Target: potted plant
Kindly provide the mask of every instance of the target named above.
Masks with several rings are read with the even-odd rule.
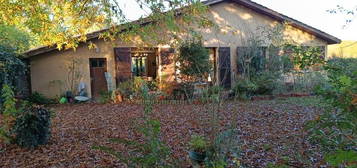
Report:
[[[201,163],[205,160],[206,156],[206,151],[208,147],[208,144],[206,140],[203,136],[201,136],[193,135],[189,143],[190,148],[189,155],[190,159],[194,162]]]

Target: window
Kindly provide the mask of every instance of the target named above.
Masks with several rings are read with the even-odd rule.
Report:
[[[90,61],[90,66],[94,68],[97,67],[105,67],[106,62],[105,59],[106,58],[91,58]]]
[[[238,63],[237,66],[238,73],[241,74],[247,73],[247,71],[254,72],[259,72],[264,70],[266,65],[266,57],[267,51],[266,53],[267,47],[238,47],[237,50]]]
[[[212,68],[210,74],[210,79],[214,84],[216,81],[216,75],[217,71],[216,73],[217,68],[216,61],[216,48],[211,47],[206,49],[210,50],[209,51],[209,59],[212,66]]]
[[[146,70],[147,59],[148,53],[133,53],[132,58],[132,71],[134,76],[146,76],[147,68]]]

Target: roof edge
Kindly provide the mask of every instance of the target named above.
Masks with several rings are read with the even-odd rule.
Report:
[[[324,40],[329,44],[338,44],[342,41],[338,38],[320,30],[311,26],[282,14],[262,5],[257,3],[250,0],[208,0],[201,3],[210,6],[218,4],[222,2],[234,2],[238,4],[248,8],[256,12],[267,16],[279,21],[280,22],[286,22],[293,26],[294,27],[301,29],[309,33],[314,35],[319,38]],[[23,53],[27,58],[37,55],[49,52],[57,49],[56,48],[55,46],[39,46],[41,47],[34,48],[27,51]],[[87,36],[87,40],[91,40],[99,37],[100,33],[104,32],[110,29],[107,28],[103,29],[89,33],[85,36]],[[139,21],[135,21],[133,22],[137,22]],[[142,24],[144,23],[139,23]]]

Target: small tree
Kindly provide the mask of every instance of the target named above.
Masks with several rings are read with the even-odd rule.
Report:
[[[209,73],[211,69],[211,65],[209,61],[209,53],[208,49],[205,48],[200,40],[190,40],[181,44],[180,49],[179,47],[180,53],[177,59],[177,60],[180,64],[179,69],[181,73],[185,76],[187,80],[202,80]]]

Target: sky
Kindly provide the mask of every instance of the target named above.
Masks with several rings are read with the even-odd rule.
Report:
[[[258,3],[276,11],[283,14],[302,22],[319,29],[343,40],[353,40],[357,41],[357,13],[352,22],[346,25],[346,19],[352,18],[341,14],[330,14],[327,10],[336,8],[338,4],[339,5],[352,9],[357,7],[357,0],[252,0]],[[146,15],[146,12],[139,9],[135,1],[133,0],[124,0],[121,5],[123,6],[124,12],[130,20],[134,20],[138,18],[142,15]]]

